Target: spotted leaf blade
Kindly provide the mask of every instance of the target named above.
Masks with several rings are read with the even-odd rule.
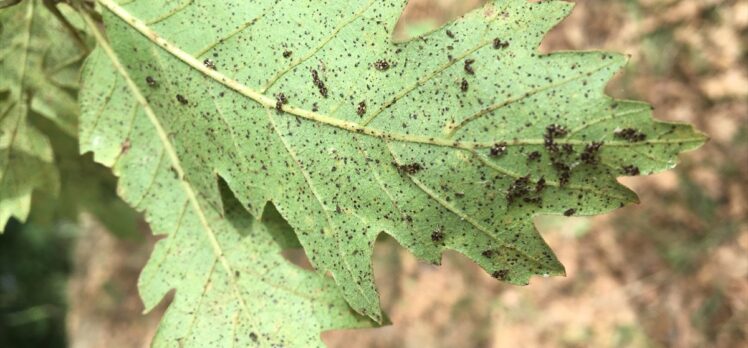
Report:
[[[316,269],[332,274],[351,306],[378,321],[381,317],[370,258],[376,236],[386,232],[419,257],[437,264],[445,248],[466,254],[495,277],[516,284],[527,284],[532,275],[563,275],[565,270],[532,225],[532,217],[543,214],[590,215],[606,212],[637,200],[633,193],[616,182],[616,176],[635,173],[647,174],[672,168],[679,153],[699,146],[705,138],[689,126],[654,121],[646,104],[610,99],[602,88],[626,60],[618,54],[598,52],[571,52],[542,55],[535,50],[544,34],[571,11],[570,3],[555,1],[496,0],[420,40],[394,45],[389,38],[405,0],[303,1],[197,1],[162,4],[146,1],[99,0],[114,49],[154,108],[184,165],[185,179],[193,185],[200,198],[219,212],[224,208],[215,177],[224,178],[236,198],[257,217],[270,200],[293,227]],[[128,128],[128,120],[105,114],[98,122],[108,128]],[[95,136],[83,138],[83,148],[99,150]],[[120,99],[121,90],[113,89],[111,100]]]
[[[28,217],[31,204],[31,198],[33,190],[41,190],[56,194],[59,184],[59,175],[55,167],[53,151],[46,135],[29,121],[32,112],[47,118],[71,136],[76,134],[77,100],[70,90],[77,88],[79,66],[86,54],[85,48],[75,44],[74,35],[38,0],[29,0],[15,6],[0,10],[0,233],[11,216],[23,221]],[[70,12],[69,8],[61,5],[60,10]]]
[[[321,331],[339,328],[372,327],[373,322],[351,310],[333,281],[323,275],[303,270],[287,262],[280,253],[289,242],[281,239],[294,233],[276,211],[268,210],[262,219],[255,219],[229,195],[224,201],[224,208],[220,211],[193,195],[190,182],[180,180],[178,169],[181,164],[168,155],[172,144],[159,135],[135,97],[129,91],[125,76],[116,70],[107,56],[98,48],[87,61],[83,74],[87,83],[81,94],[84,121],[123,119],[129,120],[121,127],[97,127],[87,134],[97,146],[94,156],[96,160],[110,167],[120,179],[118,191],[121,197],[138,210],[143,211],[153,231],[166,237],[158,242],[139,279],[139,290],[147,310],[152,310],[173,288],[177,292],[160,325],[153,343],[155,347],[281,346],[304,347],[324,346],[320,338]],[[91,105],[105,105],[105,111],[97,112]],[[112,90],[126,92],[112,96]]]

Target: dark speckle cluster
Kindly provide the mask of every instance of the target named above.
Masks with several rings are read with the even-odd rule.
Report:
[[[280,93],[276,94],[276,100],[275,109],[279,112],[283,110],[283,106],[288,103],[288,99],[284,93]]]
[[[593,165],[599,163],[599,152],[603,144],[602,142],[593,142],[587,145],[586,144],[584,151],[580,155],[580,160],[584,163]]]
[[[640,170],[637,166],[633,165],[626,165],[622,167],[622,173],[629,176],[636,176],[640,175]]]
[[[494,49],[504,49],[508,47],[509,47],[509,42],[503,41],[499,38],[495,38],[493,41],[492,45]]]
[[[627,128],[614,132],[615,138],[620,138],[632,143],[641,142],[647,139],[645,134],[633,128]]]
[[[320,79],[318,71],[312,68],[311,72],[313,84],[317,87],[319,92],[324,98],[328,98],[328,91],[323,81]]]
[[[400,172],[405,173],[410,175],[414,175],[424,169],[423,168],[419,163],[401,164],[403,165],[397,163],[393,161],[392,163]]]
[[[389,62],[387,60],[383,60],[383,59],[375,62],[374,65],[375,69],[381,71],[385,71],[389,70],[391,66]]]
[[[431,239],[433,242],[440,243],[444,240],[444,233],[442,229],[440,228],[435,230],[434,230],[431,235]]]
[[[244,237],[240,250],[258,245],[255,230],[233,231],[232,218],[223,214],[229,197],[235,197],[249,225],[270,200],[291,224],[317,271],[331,273],[345,299],[359,313],[380,318],[369,258],[379,233],[391,234],[406,248],[434,263],[445,249],[461,250],[498,279],[524,285],[533,274],[562,274],[564,269],[534,229],[531,218],[535,215],[607,211],[632,199],[613,179],[617,175],[660,170],[688,145],[672,141],[691,135],[686,128],[641,121],[645,108],[629,101],[613,105],[603,92],[604,85],[625,61],[619,55],[598,52],[542,54],[535,51],[544,33],[565,15],[558,2],[496,1],[428,36],[393,45],[390,31],[399,17],[403,1],[321,2],[276,1],[192,2],[176,11],[177,1],[157,5],[140,0],[122,5],[136,17],[164,19],[152,28],[168,42],[156,51],[147,35],[136,34],[126,21],[109,20],[107,31],[116,35],[112,43],[172,140],[183,170],[158,157],[160,142],[147,118],[131,116],[135,101],[102,116],[102,128],[120,135],[116,147],[131,133],[133,145],[120,164],[126,174],[136,171],[149,179],[157,169],[164,172],[148,187],[137,182],[126,190],[145,205],[173,201],[185,184],[193,188],[220,240],[232,251]],[[234,275],[241,291],[275,277],[283,262],[262,266],[255,275],[249,267],[223,272],[223,262],[215,262],[215,288]],[[172,229],[183,208],[185,229],[165,240],[191,244],[184,249],[194,250],[205,236],[184,237],[201,226],[188,203],[167,215],[149,218]],[[235,346],[316,346],[279,341],[250,319],[239,321],[242,334]],[[283,289],[251,292],[268,308],[285,311],[278,316],[302,318],[329,311],[325,302],[302,312],[306,300],[298,299],[291,309],[271,306]],[[108,91],[128,91],[116,82],[86,100],[106,103]],[[169,51],[171,47],[197,55],[190,65]],[[627,128],[616,132],[620,124],[639,128],[668,142],[648,143],[642,130]],[[227,196],[216,187],[216,178],[226,180]],[[276,284],[300,278],[277,276]],[[97,85],[118,80],[98,77]],[[233,303],[205,307],[236,308]],[[345,311],[334,315],[351,316],[343,299]],[[141,170],[146,160],[157,163]],[[204,254],[213,255],[209,244]]]
[[[507,151],[507,143],[505,142],[501,142],[496,144],[490,149],[490,155],[494,157],[500,156],[505,154]]]
[[[472,65],[476,62],[475,61],[474,59],[466,59],[464,62],[464,68],[465,72],[471,75],[475,75],[475,71]]]

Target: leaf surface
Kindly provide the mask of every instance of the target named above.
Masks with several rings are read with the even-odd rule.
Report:
[[[224,209],[220,211],[199,199],[190,183],[183,179],[182,163],[173,154],[173,145],[135,85],[128,82],[129,76],[121,67],[117,70],[116,56],[107,57],[100,47],[87,60],[83,75],[96,85],[82,90],[83,119],[128,119],[124,127],[98,127],[90,134],[96,139],[97,149],[94,153],[96,159],[113,168],[114,174],[120,177],[118,192],[130,205],[143,212],[154,233],[167,236],[158,242],[139,280],[139,290],[148,312],[158,304],[170,290],[175,289],[176,294],[163,319],[153,343],[155,347],[185,346],[190,347],[254,346],[267,347],[323,347],[319,332],[332,329],[369,327],[374,324],[371,320],[356,313],[349,307],[333,280],[319,274],[303,270],[287,262],[280,253],[284,247],[290,246],[289,237],[294,233],[278,213],[269,209],[261,220],[254,219],[230,194],[224,198]],[[105,105],[106,112],[98,112],[87,105]],[[115,96],[101,92],[108,90],[122,91]],[[114,158],[106,157],[112,153],[118,153]]]
[[[75,25],[68,22],[62,22],[38,0],[30,0],[0,11],[0,232],[11,216],[24,221],[29,214],[32,191],[36,189],[44,190],[54,194],[58,188],[58,174],[54,164],[54,157],[48,138],[30,122],[29,116],[32,111],[49,119],[70,135],[76,135],[77,100],[71,90],[77,88],[79,66],[87,52],[81,40],[77,46],[74,41],[78,34],[73,34]],[[68,7],[63,7],[62,11],[70,11]]]
[[[626,61],[622,55],[602,52],[567,52],[542,55],[536,49],[543,35],[570,12],[571,4],[558,1],[497,0],[418,40],[395,45],[389,37],[405,0],[303,1],[179,1],[168,2],[99,0],[105,9],[103,18],[116,55],[148,101],[169,140],[199,203],[220,212],[226,209],[217,181],[219,175],[246,209],[257,217],[270,200],[294,228],[313,265],[321,272],[329,271],[354,309],[379,321],[381,317],[370,260],[376,235],[386,232],[419,257],[437,264],[444,249],[454,249],[470,257],[495,277],[516,284],[527,284],[532,275],[564,275],[562,265],[534,228],[531,217],[543,214],[594,215],[637,201],[635,194],[615,181],[616,176],[652,173],[674,167],[678,153],[699,146],[705,138],[689,126],[653,121],[648,104],[614,100],[603,94],[604,85]],[[125,141],[122,131],[142,128],[135,105],[119,102],[127,91],[104,80],[86,76],[92,96],[81,129],[83,150],[92,150],[107,164],[120,157],[121,150],[105,144]],[[145,191],[157,176],[144,175],[128,190]],[[133,146],[147,140],[128,137]]]

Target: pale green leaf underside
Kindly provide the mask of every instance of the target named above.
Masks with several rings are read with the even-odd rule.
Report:
[[[470,257],[490,273],[516,284],[526,284],[532,275],[563,275],[564,269],[532,225],[532,215],[572,212],[585,215],[600,214],[637,200],[634,194],[615,181],[625,166],[635,166],[643,175],[673,167],[679,152],[699,146],[705,139],[689,126],[654,122],[647,104],[613,100],[602,93],[605,83],[626,61],[621,55],[597,52],[538,54],[536,48],[545,32],[568,14],[571,4],[563,2],[530,3],[524,0],[495,1],[422,39],[395,45],[389,39],[405,0],[299,1],[127,1],[120,5],[111,0],[100,0],[112,47],[145,97],[171,142],[184,172],[184,181],[194,188],[199,203],[221,212],[223,205],[216,176],[223,177],[238,200],[257,217],[271,200],[296,231],[315,268],[331,272],[350,304],[359,312],[380,320],[379,302],[373,280],[370,256],[377,234],[387,232],[419,257],[437,263],[444,249],[454,249]],[[88,98],[83,100],[82,149],[95,151],[104,164],[136,156],[106,144],[119,143],[138,144],[134,131],[148,127],[137,105],[123,102],[127,89],[104,78],[85,76]],[[571,169],[567,185],[564,173],[550,163],[551,153],[544,145],[543,135],[550,124],[561,124],[570,133],[554,141],[571,152],[553,156]],[[506,196],[518,179],[527,175],[531,188],[543,177],[547,187],[538,194],[524,194],[511,202]],[[582,161],[579,154],[594,141],[605,142],[591,165]],[[630,142],[614,135],[627,127],[646,135],[645,141]],[[146,190],[157,176],[144,174],[130,190]],[[506,141],[507,153],[491,157],[492,146]],[[276,94],[288,97],[288,104],[276,111]],[[325,98],[311,71],[323,82],[328,94]],[[527,159],[534,150],[541,156],[536,160]],[[537,198],[541,202],[526,202],[524,198]]]
[[[58,175],[53,163],[53,153],[47,138],[28,121],[31,111],[48,118],[69,134],[76,135],[76,118],[78,111],[76,98],[69,90],[77,87],[79,64],[85,56],[85,50],[73,43],[69,31],[37,0],[30,0],[0,11],[0,232],[11,215],[24,221],[29,213],[32,191],[38,188],[55,194],[58,184]]]
[[[106,128],[106,135],[94,135],[97,145],[96,158],[102,160],[100,153],[120,153],[113,162],[105,161],[120,179],[118,191],[121,197],[138,210],[143,211],[153,231],[168,236],[157,243],[149,261],[139,278],[139,289],[147,311],[156,306],[170,290],[176,289],[176,294],[163,319],[153,343],[154,347],[245,347],[250,346],[273,347],[311,347],[324,346],[319,336],[322,331],[338,328],[356,328],[373,326],[371,320],[352,311],[331,279],[319,274],[303,270],[287,262],[280,253],[283,245],[278,239],[293,233],[277,212],[269,211],[262,220],[256,220],[229,195],[222,212],[196,200],[189,184],[179,179],[180,164],[168,155],[171,145],[162,138],[144,113],[131,112],[127,128]],[[122,89],[115,99],[97,99],[107,97],[93,93],[95,88],[83,88],[81,95],[82,103],[104,103],[109,107],[105,114],[118,114],[117,104],[134,110],[139,108],[138,100],[128,91],[125,78],[117,72],[100,48],[88,59],[83,73],[89,81],[98,81]]]

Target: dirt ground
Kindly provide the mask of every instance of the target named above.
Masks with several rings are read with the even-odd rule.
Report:
[[[626,70],[607,88],[610,94],[619,98],[640,99],[654,104],[657,118],[693,123],[712,138],[702,149],[683,155],[679,168],[659,175],[626,179],[624,183],[640,194],[642,204],[594,218],[538,218],[537,226],[567,268],[567,278],[536,278],[529,287],[501,285],[461,255],[447,253],[441,268],[419,262],[390,239],[378,244],[375,255],[375,272],[384,308],[394,324],[380,329],[327,332],[322,337],[332,347],[713,347],[748,347],[748,2],[733,0],[579,0],[573,14],[547,37],[541,50],[601,49],[628,53],[632,58]],[[70,286],[70,311],[68,321],[71,347],[147,347],[161,313],[157,311],[144,317],[136,289],[136,276],[147,258],[151,243],[117,241],[91,221],[80,240],[76,257],[76,272]],[[443,0],[413,0],[407,14],[409,23],[429,18],[442,20],[479,2],[465,1]]]

